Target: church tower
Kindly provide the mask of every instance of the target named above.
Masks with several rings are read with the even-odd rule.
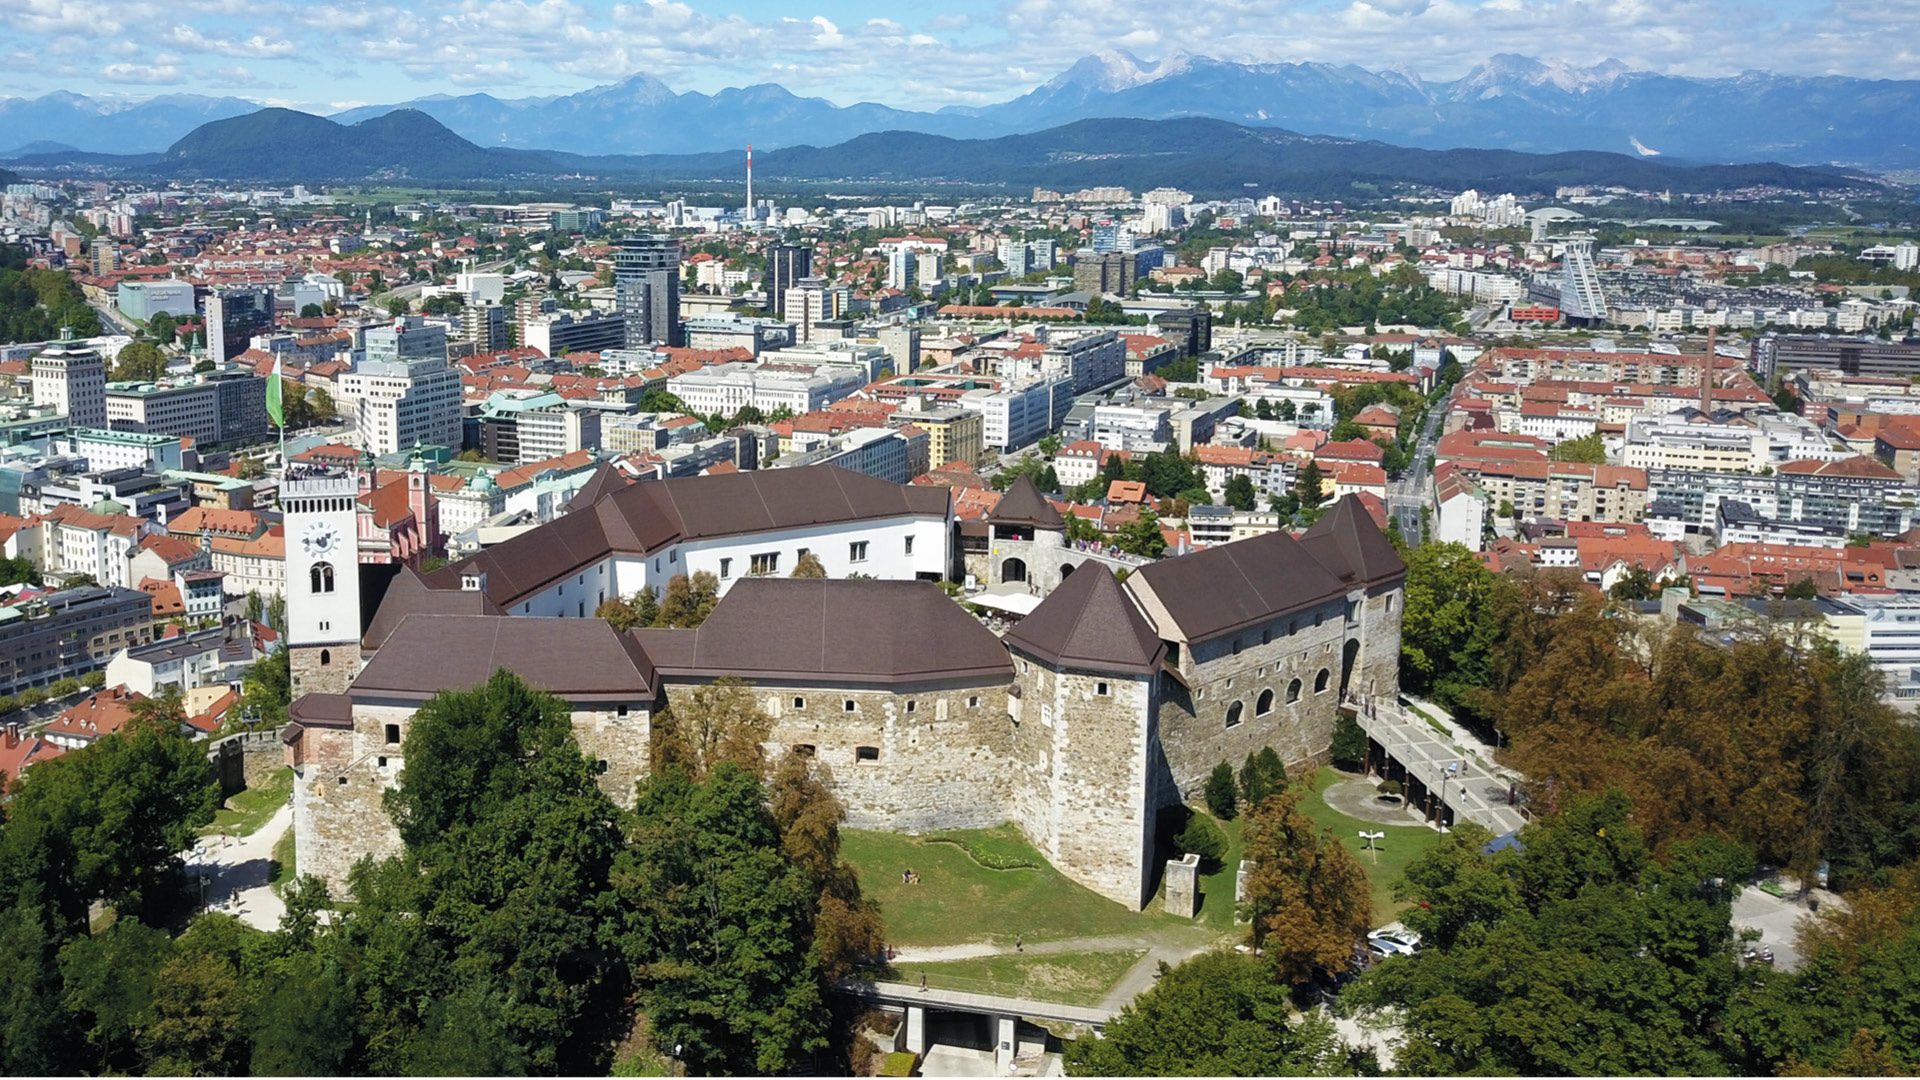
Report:
[[[304,467],[292,466],[281,485],[280,502],[284,517],[287,632],[293,698],[309,693],[345,693],[360,667],[361,610],[357,531],[357,478],[352,470]]]

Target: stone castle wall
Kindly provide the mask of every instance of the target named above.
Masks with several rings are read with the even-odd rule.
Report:
[[[983,684],[861,689],[762,685],[755,688],[756,699],[774,722],[766,752],[775,762],[792,748],[806,748],[832,774],[834,792],[846,808],[848,826],[910,833],[996,825],[1008,818],[1010,728],[1006,682]]]
[[[300,646],[289,649],[289,658],[292,698],[296,699],[306,693],[345,694],[361,668],[361,653],[358,641],[324,646]]]
[[[1182,666],[1189,674],[1189,689],[1169,691],[1169,705],[1160,711],[1160,735],[1176,786],[1189,797],[1196,796],[1211,770],[1223,760],[1238,768],[1248,755],[1270,746],[1290,765],[1323,757],[1330,743],[1336,712],[1342,651],[1346,635],[1343,605],[1337,603],[1193,645]],[[1322,670],[1327,672],[1326,689],[1318,693],[1314,689]],[[1300,681],[1298,701],[1288,702],[1290,685]],[[1264,692],[1271,692],[1269,710],[1262,714],[1260,704]],[[1234,703],[1240,705],[1237,724],[1227,725]]]

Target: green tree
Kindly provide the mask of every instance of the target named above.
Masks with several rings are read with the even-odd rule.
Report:
[[[817,555],[810,551],[801,556],[797,561],[790,577],[798,579],[825,579],[828,575],[826,569]]]
[[[172,344],[176,337],[178,322],[170,313],[163,311],[152,316],[147,322],[146,333],[159,345]]]
[[[256,712],[264,728],[278,727],[286,722],[291,701],[290,659],[286,649],[278,649],[249,665],[242,681],[242,707]]]
[[[1137,516],[1122,526],[1115,535],[1114,543],[1121,551],[1148,558],[1159,558],[1166,552],[1166,539],[1161,532],[1158,515],[1149,507],[1142,506]]]
[[[1239,773],[1240,794],[1242,802],[1249,810],[1257,807],[1268,798],[1284,790],[1287,784],[1287,777],[1284,765],[1273,747],[1269,746],[1257,752],[1248,754]]]
[[[1293,1076],[1334,1075],[1344,1071],[1344,1055],[1330,1021],[1317,1012],[1297,1019],[1287,988],[1275,982],[1256,958],[1223,951],[1205,953],[1170,970],[1107,1025],[1101,1037],[1078,1038],[1067,1045],[1065,1056],[1069,1076]]]
[[[1475,692],[1493,684],[1492,653],[1500,632],[1494,613],[1495,598],[1502,586],[1498,578],[1480,562],[1474,552],[1459,544],[1424,544],[1405,555],[1407,570],[1401,628],[1401,678],[1406,688],[1416,694],[1432,696],[1443,707],[1453,710],[1469,707]]]
[[[670,578],[662,601],[656,625],[671,628],[697,628],[718,604],[719,579],[710,571],[698,571],[690,576],[682,574]]]
[[[1173,838],[1174,847],[1183,854],[1193,854],[1198,856],[1204,872],[1211,872],[1217,869],[1227,850],[1228,843],[1225,834],[1215,822],[1207,815],[1195,813],[1189,815],[1186,824]]]
[[[323,317],[325,313],[324,308],[319,304],[309,303],[302,306],[299,314],[302,319],[311,319]]]
[[[146,341],[135,341],[123,347],[116,356],[116,362],[111,377],[117,381],[154,382],[165,376],[168,364],[166,356],[157,345]]]
[[[807,872],[787,855],[758,779],[734,763],[723,762],[699,783],[673,767],[643,782],[628,830],[629,844],[613,871],[620,906],[625,912],[617,947],[638,978],[639,1000],[659,1046],[674,1046],[690,1073],[751,1072],[778,1073],[794,1066],[804,1054],[825,1048],[828,1019],[812,937],[817,891]]]
[[[1232,820],[1238,815],[1238,803],[1234,770],[1230,764],[1224,761],[1217,764],[1210,773],[1204,791],[1204,798],[1210,812],[1222,820]]]
[[[1782,595],[1787,599],[1809,600],[1817,598],[1819,594],[1817,586],[1811,577],[1803,577],[1788,585]]]
[[[1336,717],[1330,751],[1331,760],[1340,768],[1356,770],[1364,764],[1368,749],[1368,738],[1351,713],[1341,710]]]
[[[737,679],[729,677],[676,692],[654,718],[652,747],[655,769],[676,768],[698,779],[725,763],[737,765],[759,775],[765,771],[764,745],[772,730],[772,720],[760,707],[749,685]]]
[[[1257,505],[1257,493],[1250,477],[1243,474],[1235,474],[1226,484],[1224,494],[1224,503],[1237,511],[1253,511]]]
[[[1593,464],[1606,464],[1606,450],[1604,440],[1601,434],[1597,432],[1590,435],[1560,442],[1551,449],[1549,455],[1552,460],[1566,462]]]
[[[1318,508],[1325,500],[1324,479],[1317,461],[1309,460],[1298,472],[1295,485],[1295,494],[1302,509],[1308,511]]]

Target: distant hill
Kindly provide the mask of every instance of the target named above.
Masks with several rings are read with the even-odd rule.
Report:
[[[0,161],[40,154],[78,153],[78,148],[73,146],[48,140],[36,140],[22,145],[0,154]]]
[[[1077,188],[1111,183],[1141,189],[1165,185],[1211,195],[1263,192],[1352,197],[1403,185],[1488,188],[1530,195],[1577,183],[1696,193],[1763,185],[1815,190],[1857,187],[1864,182],[1839,171],[1768,164],[1701,166],[1589,150],[1546,155],[1482,149],[1429,150],[1238,125],[1211,119],[1163,120],[1094,119],[1032,133],[972,141],[905,131],[865,134],[838,145],[792,147],[756,155],[756,176],[768,183],[846,181],[908,184],[954,182],[996,186]],[[159,155],[44,154],[20,159],[17,169],[116,169],[124,175],[300,182],[378,179],[438,182],[577,176],[669,183],[739,180],[744,156],[737,152],[682,155],[596,156],[475,146],[423,113],[403,109],[347,125],[291,110],[268,109],[203,125]]]
[[[1920,168],[1920,80],[1785,75],[1755,70],[1709,79],[1635,70],[1612,58],[1587,67],[1508,54],[1492,55],[1455,80],[1430,80],[1404,69],[1325,63],[1240,63],[1178,52],[1149,62],[1118,49],[1082,58],[1050,80],[1004,102],[924,112],[866,101],[842,106],[768,83],[707,93],[678,92],[646,73],[557,97],[504,98],[485,93],[428,96],[401,103],[360,106],[333,117],[345,125],[408,108],[426,113],[477,146],[556,150],[579,154],[678,154],[755,147],[830,146],[867,133],[902,130],[970,139],[1039,131],[1091,118],[1220,119],[1247,126],[1303,130],[1429,149],[1475,146],[1545,153],[1571,150],[1646,151],[1697,161],[1856,165],[1883,170]],[[205,122],[256,111],[261,106],[236,98],[173,94],[140,101],[57,92],[37,98],[0,98],[0,131],[11,144],[51,141],[95,152],[159,151]]]
[[[540,152],[477,147],[419,111],[400,110],[348,125],[294,110],[271,108],[203,125],[174,143],[151,169],[166,176],[318,181],[381,178],[445,181],[526,173],[550,175],[558,171],[552,158]]]

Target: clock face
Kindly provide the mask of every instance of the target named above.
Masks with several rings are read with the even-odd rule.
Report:
[[[302,547],[310,557],[320,557],[332,554],[338,544],[339,536],[337,530],[330,524],[323,522],[315,522],[304,530],[301,539]]]

